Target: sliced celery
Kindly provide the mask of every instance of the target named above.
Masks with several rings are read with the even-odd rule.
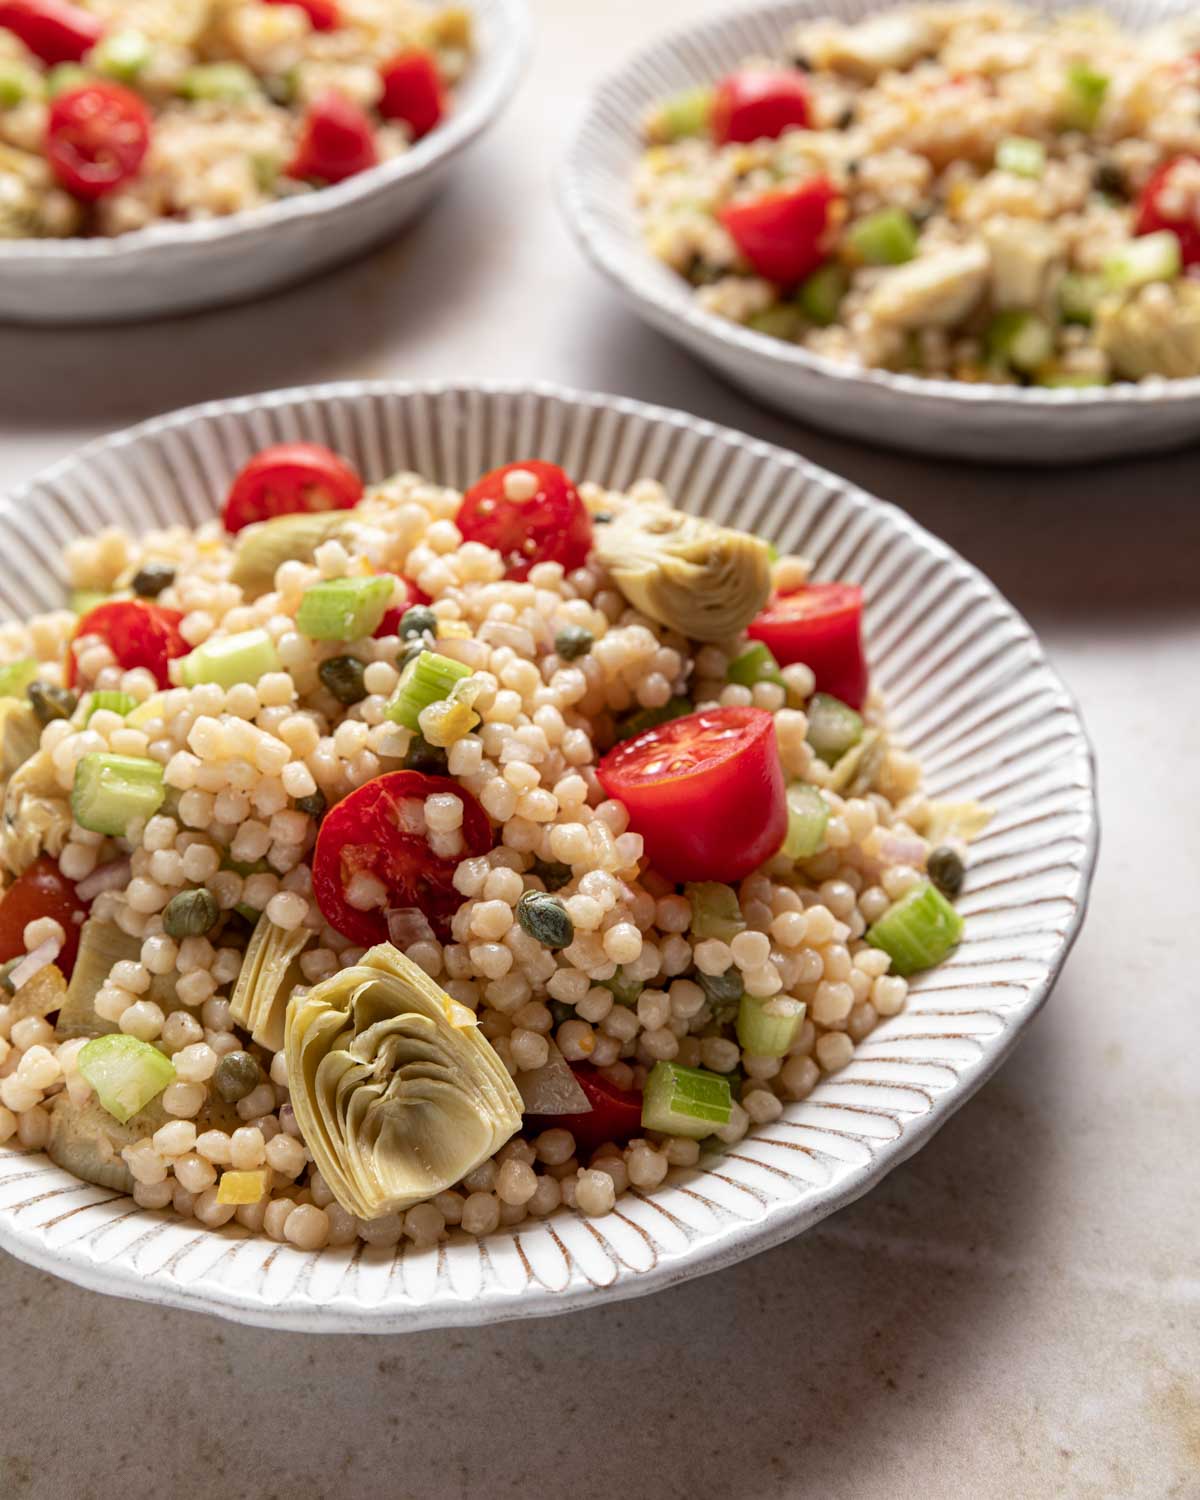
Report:
[[[1106,288],[1113,291],[1127,291],[1153,282],[1175,280],[1180,274],[1183,266],[1179,237],[1171,230],[1163,230],[1132,239],[1124,246],[1106,259],[1102,268]]]
[[[1066,75],[1066,88],[1063,111],[1063,123],[1066,127],[1085,131],[1094,128],[1108,92],[1110,80],[1108,76],[1097,72],[1084,63],[1069,66]]]
[[[674,1063],[660,1061],[653,1067],[646,1083],[643,1098],[642,1122],[643,1128],[673,1135],[701,1139],[729,1122],[732,1112],[732,1098],[728,1079],[704,1070],[685,1067]]]
[[[781,1057],[785,1055],[799,1031],[805,1017],[806,1007],[804,1003],[787,996],[761,998],[743,994],[739,1008],[736,1026],[738,1041],[744,1051],[754,1056]]]
[[[143,1109],[175,1079],[175,1070],[169,1059],[148,1043],[129,1035],[112,1033],[89,1040],[79,1051],[77,1061],[78,1071],[94,1091],[102,1107],[119,1122],[124,1123]]]
[[[849,749],[859,742],[863,733],[863,721],[860,715],[844,703],[828,694],[818,693],[809,701],[807,741],[814,751],[827,764],[832,765]]]
[[[817,853],[822,847],[829,816],[829,807],[818,788],[807,783],[797,782],[788,787],[786,795],[788,812],[787,832],[781,850],[786,857],[793,860],[807,858]]]
[[[995,164],[998,169],[1020,176],[1033,179],[1040,179],[1044,173],[1046,162],[1046,147],[1039,141],[1030,137],[1014,136],[1000,140],[996,151]]]
[[[0,64],[0,109],[10,109],[28,100],[42,98],[44,87],[41,76],[31,67],[13,59],[5,59]]]
[[[833,261],[813,272],[800,286],[797,295],[801,308],[810,321],[819,326],[828,326],[836,321],[841,302],[848,288],[849,276],[845,268]]]
[[[685,885],[684,892],[692,907],[691,931],[696,940],[717,939],[728,943],[746,928],[737,893],[732,887],[718,882],[698,882]]]
[[[1009,309],[998,313],[992,320],[986,332],[986,345],[991,356],[1024,373],[1031,373],[1052,357],[1054,350],[1054,334],[1048,324],[1035,313],[1016,309]]]
[[[1104,386],[1110,383],[1108,379],[1099,375],[1049,369],[1038,371],[1035,383],[1045,388],[1080,389]]]
[[[460,662],[431,651],[425,650],[404,669],[395,693],[386,710],[386,716],[392,721],[415,732],[419,731],[419,714],[431,704],[449,699],[456,683],[470,675],[470,669]]]
[[[670,699],[668,703],[658,708],[645,708],[631,713],[617,725],[615,738],[619,742],[633,737],[646,731],[691,713],[693,709],[692,703],[686,698],[679,697]]]
[[[196,101],[209,101],[231,103],[245,103],[259,96],[260,92],[255,76],[249,69],[236,61],[193,65],[183,74],[177,91],[186,98]]]
[[[1089,325],[1093,322],[1097,305],[1104,290],[1104,280],[1101,276],[1078,273],[1068,273],[1062,277],[1058,287],[1058,300],[1059,310],[1064,320],[1068,322]]]
[[[647,121],[647,134],[657,143],[670,143],[683,138],[702,135],[708,130],[714,92],[711,87],[697,87],[679,93],[663,101],[652,113]]]
[[[727,678],[732,683],[750,687],[760,682],[769,682],[783,687],[785,683],[777,662],[767,646],[761,642],[753,642],[746,651],[731,662],[727,670]]]
[[[746,319],[746,326],[754,331],[773,337],[789,341],[794,340],[801,331],[803,320],[802,310],[796,305],[789,303],[780,303],[771,307],[752,314]]]
[[[309,638],[319,640],[354,640],[372,635],[383,619],[393,594],[394,581],[387,577],[334,578],[315,584],[304,593],[296,617],[297,629]]]
[[[52,67],[47,73],[45,79],[47,97],[53,99],[62,94],[80,87],[90,82],[93,76],[87,69],[74,62],[63,62]]]
[[[898,208],[885,208],[869,214],[852,225],[847,232],[847,241],[861,259],[871,265],[897,265],[912,260],[916,253],[918,236],[916,225],[908,214]]]
[[[134,29],[123,29],[106,34],[92,50],[89,57],[90,64],[100,73],[126,83],[134,81],[151,59],[151,47],[143,33]]]
[[[117,690],[96,690],[89,695],[85,711],[85,725],[96,712],[103,710],[126,716],[137,706],[137,700],[130,694]]]
[[[210,639],[183,658],[180,664],[181,679],[184,685],[191,687],[204,683],[215,683],[227,688],[240,683],[256,684],[262,676],[282,669],[273,639],[265,629],[256,628],[228,636]]]
[[[76,615],[81,615],[117,596],[98,590],[91,590],[80,589],[71,591],[69,603],[71,609]]]
[[[892,973],[907,976],[940,963],[959,943],[964,928],[961,916],[931,882],[922,882],[895,903],[866,932],[866,942],[890,954]]]
[[[147,819],[157,812],[164,800],[163,767],[159,762],[145,758],[102,753],[91,753],[82,757],[76,766],[71,801],[72,812],[80,827],[114,837],[123,837],[130,823],[136,819]]]
[[[37,678],[38,665],[33,659],[23,658],[0,668],[0,697],[22,697],[29,684]]]

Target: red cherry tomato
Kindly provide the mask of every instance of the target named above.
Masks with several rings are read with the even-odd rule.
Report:
[[[459,860],[488,852],[493,844],[491,825],[476,799],[451,778],[403,770],[381,775],[352,792],[323,818],[312,861],[312,888],[319,907],[329,925],[363,947],[389,940],[385,906],[360,911],[347,900],[347,891],[356,874],[370,875],[387,889],[387,907],[419,907],[443,941],[448,936],[450,920],[463,901],[451,883]],[[462,854],[450,857],[435,854],[424,834],[401,831],[401,802],[420,800],[437,793],[451,793],[463,801]]]
[[[419,139],[430,132],[446,114],[447,103],[436,61],[429,52],[415,51],[397,57],[382,67],[383,94],[378,107],[382,118],[404,122],[409,126],[414,140]]]
[[[811,119],[811,104],[808,88],[799,72],[772,68],[751,68],[728,75],[716,86],[711,113],[711,132],[717,144],[743,143],[762,138],[776,138],[788,129],[808,127]]]
[[[330,31],[338,28],[340,24],[340,14],[335,0],[263,0],[269,4],[292,4],[303,10],[308,17],[312,29],[318,31]]]
[[[79,62],[102,37],[103,27],[98,17],[66,0],[0,0],[0,27],[14,33],[28,49],[49,66],[65,62]]]
[[[643,836],[648,863],[661,875],[675,881],[739,881],[778,850],[788,826],[785,787],[771,714],[751,707],[727,707],[701,711],[653,728],[615,746],[600,761],[596,774],[606,793],[626,805],[632,829]]]
[[[571,1064],[571,1070],[592,1106],[591,1112],[560,1115],[530,1115],[525,1117],[525,1126],[535,1132],[556,1128],[569,1130],[574,1137],[578,1148],[588,1152],[609,1141],[620,1142],[642,1133],[642,1113],[643,1097],[641,1093],[619,1089],[589,1064]]]
[[[250,524],[287,514],[352,509],[363,496],[363,481],[351,463],[323,445],[310,443],[285,443],[271,446],[257,453],[234,478],[221,516],[226,530],[233,534]]]
[[[90,906],[77,896],[75,884],[62,875],[56,862],[49,855],[42,855],[19,876],[0,899],[0,962],[25,955],[23,932],[29,922],[46,917],[60,922],[65,934],[64,946],[55,962],[66,977],[70,977],[77,957],[81,922],[87,915]]]
[[[380,625],[374,633],[375,639],[399,634],[401,619],[406,611],[416,605],[430,603],[430,597],[410,580],[400,578],[396,580],[407,593],[406,602],[401,606],[392,606],[385,613]]]
[[[136,176],[149,149],[152,129],[151,113],[137,94],[117,84],[96,81],[60,94],[51,105],[45,143],[46,155],[61,185],[78,198],[90,201],[97,200]]]
[[[359,106],[331,89],[320,96],[309,106],[303,121],[296,155],[286,172],[288,176],[298,179],[317,179],[334,185],[376,165],[378,156],[371,120]]]
[[[856,709],[861,708],[868,691],[868,672],[862,644],[862,589],[852,585],[817,583],[788,594],[776,596],[748,627],[749,636],[764,643],[781,666],[803,663],[813,670],[818,691],[832,695]]]
[[[591,519],[573,483],[559,466],[535,460],[512,463],[486,474],[466,492],[456,522],[465,540],[477,541],[502,553],[508,578],[523,580],[536,563],[548,561],[560,562],[567,572],[584,564],[591,549],[593,537]],[[539,485],[531,499],[520,501],[507,498],[504,479],[513,471],[526,471],[534,475]]]
[[[1200,265],[1200,220],[1194,199],[1190,213],[1185,206],[1184,213],[1170,213],[1163,205],[1163,197],[1169,190],[1171,178],[1176,168],[1183,162],[1200,163],[1200,158],[1178,157],[1166,163],[1149,179],[1139,199],[1135,231],[1139,236],[1166,229],[1175,233],[1180,242],[1182,262],[1185,266]]]
[[[191,648],[179,633],[178,626],[183,617],[180,612],[141,599],[111,600],[83,614],[76,627],[74,639],[90,635],[101,636],[122,669],[146,668],[154,675],[160,690],[170,687],[167,665],[170,660],[189,654]],[[69,646],[66,665],[66,684],[73,687],[78,679],[78,666],[74,651]]]
[[[817,269],[827,257],[827,240],[833,205],[839,201],[839,194],[831,182],[819,176],[798,187],[778,190],[747,200],[734,200],[719,211],[719,218],[755,271],[765,278],[785,285],[800,281]]]

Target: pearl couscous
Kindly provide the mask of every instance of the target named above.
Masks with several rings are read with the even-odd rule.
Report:
[[[257,455],[235,480],[220,519],[134,537],[115,529],[70,544],[66,555],[75,606],[0,628],[4,882],[0,911],[0,1142],[48,1154],[77,1175],[214,1227],[231,1222],[306,1250],[347,1243],[432,1245],[457,1229],[476,1236],[566,1207],[602,1216],[626,1189],[646,1190],[771,1120],[851,1061],[856,1043],[905,1005],[908,975],[945,957],[962,929],[952,903],[981,809],[928,802],[913,758],[890,740],[863,659],[858,589],[812,581],[802,557],[776,557],[757,539],[672,510],[660,484],[646,479],[617,494],[534,460],[494,471],[464,495],[407,472],[365,488],[350,464],[313,444],[287,444]]]

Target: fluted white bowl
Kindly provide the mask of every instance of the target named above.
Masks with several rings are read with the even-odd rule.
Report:
[[[1200,438],[1200,378],[1117,384],[1095,389],[1046,389],[935,380],[845,365],[704,311],[685,280],[650,254],[642,241],[633,194],[633,172],[643,148],[639,125],[648,105],[682,89],[712,82],[751,55],[780,55],[788,32],[802,21],[828,15],[851,21],[910,0],[775,0],[725,13],[666,36],[640,52],[596,89],[564,161],[559,183],[562,208],[586,255],[644,318],[751,396],[792,416],[868,442],[963,459],[1056,464],[1170,448]],[[1100,6],[1134,29],[1190,10],[1192,0],[1099,0]],[[1034,8],[1051,12],[1078,8],[1078,0],[1024,0]]]
[[[246,300],[304,279],[350,259],[394,234],[421,211],[444,182],[461,152],[495,121],[516,87],[529,45],[530,23],[525,0],[471,0],[479,51],[455,94],[454,108],[444,123],[402,155],[342,183],[232,215],[195,222],[163,221],[118,237],[0,240],[0,320],[39,324],[112,323],[186,312]]]
[[[921,757],[933,795],[983,798],[997,815],[976,846],[962,899],[965,940],[947,963],[915,980],[906,1010],[871,1033],[848,1067],[735,1147],[672,1174],[658,1191],[624,1195],[606,1218],[584,1219],[567,1210],[476,1240],[461,1234],[434,1250],[350,1248],[309,1253],[249,1235],[236,1224],[215,1232],[77,1180],[38,1153],[0,1147],[0,1244],[22,1259],[93,1289],[278,1327],[316,1331],[385,1332],[549,1314],[652,1291],[780,1243],[856,1197],[923,1144],[1003,1060],[1046,997],[1080,925],[1098,837],[1090,749],[1079,715],[1028,626],[981,574],[899,511],[794,455],[681,413],[546,386],[350,384],[287,391],[194,407],[91,444],[0,502],[0,617],[19,617],[62,600],[62,548],[70,538],[117,521],[132,530],[211,517],[236,469],[262,445],[306,437],[341,449],[372,479],[406,467],[459,487],[500,463],[538,454],[580,476],[623,487],[642,475],[659,478],[681,505],[758,532],[786,550],[804,549],[823,577],[851,579],[865,587],[868,655],[900,740]]]

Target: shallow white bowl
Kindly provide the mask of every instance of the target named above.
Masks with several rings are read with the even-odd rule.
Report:
[[[651,1291],[730,1263],[794,1235],[860,1194],[921,1145],[1003,1060],[1046,996],[1080,926],[1098,836],[1090,748],[1074,706],[1025,623],[978,572],[900,512],[791,454],[683,414],[619,399],[542,387],[342,384],[193,407],[91,445],[0,502],[0,618],[22,615],[62,600],[61,553],[67,539],[115,521],[133,530],[211,517],[234,471],[261,445],[304,436],[347,452],[371,479],[407,467],[459,487],[501,462],[536,455],[561,463],[576,475],[623,487],[643,474],[661,479],[678,502],[810,554],[822,576],[859,581],[867,591],[867,638],[874,679],[892,702],[894,732],[922,758],[933,794],[985,799],[998,813],[975,850],[961,904],[966,938],[950,961],[915,982],[907,1010],[873,1032],[848,1068],[726,1154],[672,1176],[656,1193],[626,1195],[606,1218],[590,1221],[566,1212],[476,1241],[463,1235],[433,1251],[330,1249],[313,1255],[229,1228],[213,1232],[74,1179],[41,1155],[0,1148],[0,1245],[40,1267],[97,1290],[221,1314],[245,1322],[312,1331],[385,1332],[549,1314]]]
[[[512,95],[528,50],[530,26],[525,0],[471,0],[479,47],[471,69],[455,93],[454,108],[445,123],[401,156],[337,185],[234,215],[194,223],[162,222],[116,238],[0,240],[0,320],[42,324],[108,323],[187,312],[243,300],[292,284],[350,259],[390,236],[422,209],[441,184],[461,151],[493,123]]]
[[[1200,378],[1088,389],[1043,390],[936,380],[848,367],[701,310],[685,280],[651,256],[642,243],[633,199],[632,174],[642,148],[638,126],[647,106],[681,89],[710,82],[752,55],[780,55],[786,34],[801,21],[827,15],[853,21],[908,0],[777,0],[716,17],[665,37],[638,54],[597,88],[564,162],[559,190],[566,215],[588,257],[620,290],[644,319],[676,340],[748,394],[792,416],[871,442],[958,458],[1012,462],[1065,463],[1171,447],[1200,437]],[[1100,0],[1101,6],[1133,28],[1191,10],[1191,0]],[[1079,0],[1026,0],[1037,10],[1078,9]]]

